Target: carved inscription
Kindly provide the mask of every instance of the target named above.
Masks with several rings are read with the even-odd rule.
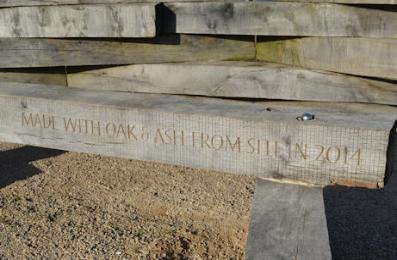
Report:
[[[291,162],[308,161],[323,163],[359,166],[363,164],[363,149],[343,146],[307,143],[303,143],[299,140],[291,141],[286,144],[280,140],[268,140],[252,137],[248,138],[239,136],[233,136],[217,134],[213,134],[197,131],[188,131],[181,129],[166,128],[168,129],[148,127],[143,125],[109,122],[105,122],[88,119],[83,119],[68,117],[59,117],[43,114],[22,112],[21,117],[21,123],[23,128],[32,128],[53,130],[78,135],[85,135],[100,138],[104,137],[114,139],[120,142],[128,143],[141,142],[159,146],[163,145],[186,146],[190,146],[199,150],[210,150],[234,153],[243,153],[275,159],[283,158],[283,159]]]

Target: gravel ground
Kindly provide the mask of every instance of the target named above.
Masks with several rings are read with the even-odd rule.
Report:
[[[0,259],[52,259],[56,258],[135,259],[242,259],[245,245],[254,190],[254,178],[166,165],[122,159],[0,143]],[[328,187],[323,190],[326,215],[333,259],[397,259],[397,171],[397,159],[395,159],[394,173],[383,190],[354,189],[343,187]]]
[[[154,259],[242,259],[244,251],[254,190],[254,178],[159,164],[85,154],[74,153],[1,143],[0,152],[0,259],[43,258],[89,258]]]

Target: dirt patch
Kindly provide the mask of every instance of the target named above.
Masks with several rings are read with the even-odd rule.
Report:
[[[254,178],[160,164],[92,155],[64,152],[2,143],[0,149],[0,259],[6,259],[26,257],[35,258],[57,258],[61,257],[80,258],[98,257],[102,258],[167,259],[242,259],[244,251],[254,190]]]

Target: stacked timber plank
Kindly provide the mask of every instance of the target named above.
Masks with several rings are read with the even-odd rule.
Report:
[[[397,10],[394,0],[340,1],[165,1],[105,0],[68,0],[62,1],[0,0],[0,138],[5,141],[83,152],[87,152],[174,164],[242,174],[251,174],[268,179],[321,185],[336,184],[374,188],[382,187],[392,170],[387,166],[397,149],[392,144],[396,135],[397,103]]]

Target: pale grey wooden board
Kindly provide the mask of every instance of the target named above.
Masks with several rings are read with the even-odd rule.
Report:
[[[152,2],[158,3],[163,2],[181,2],[210,1],[214,1],[212,0],[156,0],[0,0],[0,7],[6,7],[27,6],[50,5],[66,5],[89,4],[106,4],[127,3],[131,3]],[[243,0],[228,0],[225,2],[240,1],[245,1]],[[372,0],[375,1],[384,1],[382,0]],[[222,1],[224,0],[217,0]]]
[[[292,0],[253,0],[256,1],[261,2],[261,1],[265,2],[267,1],[286,2],[303,2],[322,3],[332,3],[351,4],[372,4],[381,5],[385,4],[389,5],[393,5],[397,4],[397,1],[395,0]]]
[[[300,68],[268,63],[227,61],[229,62],[208,62],[157,64],[140,64],[92,70],[78,73],[71,73],[67,75],[69,86],[88,89],[110,90],[149,93],[161,93],[228,97],[274,99],[311,101],[350,102],[375,103],[397,105],[397,84],[395,84],[332,73],[311,71]]]
[[[273,62],[299,66],[314,69],[318,69],[357,75],[390,79],[397,80],[397,39],[380,39],[360,38],[338,37],[308,37],[308,38],[260,41],[257,45],[257,59],[263,61]]]
[[[259,2],[227,3],[211,2],[209,3],[166,3],[170,13],[169,17],[164,17],[160,22],[164,24],[168,22],[168,26],[164,25],[161,29],[166,32],[201,34],[246,35],[298,36],[342,36],[365,37],[386,37],[393,38],[397,37],[397,13],[379,10],[336,4],[310,3],[276,2]]]
[[[323,192],[321,188],[309,187],[281,183],[277,183],[258,179],[256,183],[255,196],[250,223],[246,248],[245,258],[248,260],[311,259],[323,260],[332,258],[328,235],[327,222],[324,205],[323,196]]]
[[[188,2],[241,2],[246,0],[189,0],[0,0],[0,7],[30,6],[43,5],[50,5],[83,4],[102,4],[127,3],[150,2]],[[294,0],[294,2],[306,2],[329,3],[334,3],[357,4],[396,4],[397,2],[394,0]],[[276,0],[279,2],[292,2],[289,0]],[[261,0],[255,0],[260,2]],[[270,1],[268,0],[262,0],[264,1]]]
[[[140,94],[60,88],[28,84],[8,83],[0,83],[0,139],[4,141],[82,152],[86,152],[173,164],[241,174],[247,174],[280,179],[291,179],[323,185],[333,183],[374,188],[383,186],[386,162],[386,154],[390,131],[397,115],[397,108],[377,105],[350,104],[332,105],[322,103],[276,102],[265,102],[255,103],[170,95]],[[295,119],[307,110],[316,115],[316,120],[303,122]],[[72,130],[69,120],[82,123]]]
[[[160,37],[150,40],[141,41],[135,40],[116,42],[116,41],[56,39],[16,39],[6,38],[0,39],[0,68],[43,67],[63,66],[98,65],[148,63],[178,62],[187,61],[230,60],[255,60],[255,48],[253,39],[231,39],[201,36],[177,35],[170,35],[168,36]]]
[[[245,0],[226,0],[228,1],[220,0],[0,0],[0,7],[30,6],[43,5],[50,5],[83,4],[103,4],[126,3],[151,2],[214,2],[241,2]],[[331,3],[335,3],[358,4],[396,4],[397,2],[394,0],[296,0],[293,2],[308,2]],[[290,2],[290,0],[276,0],[282,2]],[[255,0],[260,2],[261,0]],[[262,0],[264,1],[270,1],[268,0]]]
[[[0,37],[39,37],[58,38],[81,37],[153,37],[156,35],[155,14],[155,9],[154,4],[124,4],[102,5],[53,6],[2,8],[0,10]]]

